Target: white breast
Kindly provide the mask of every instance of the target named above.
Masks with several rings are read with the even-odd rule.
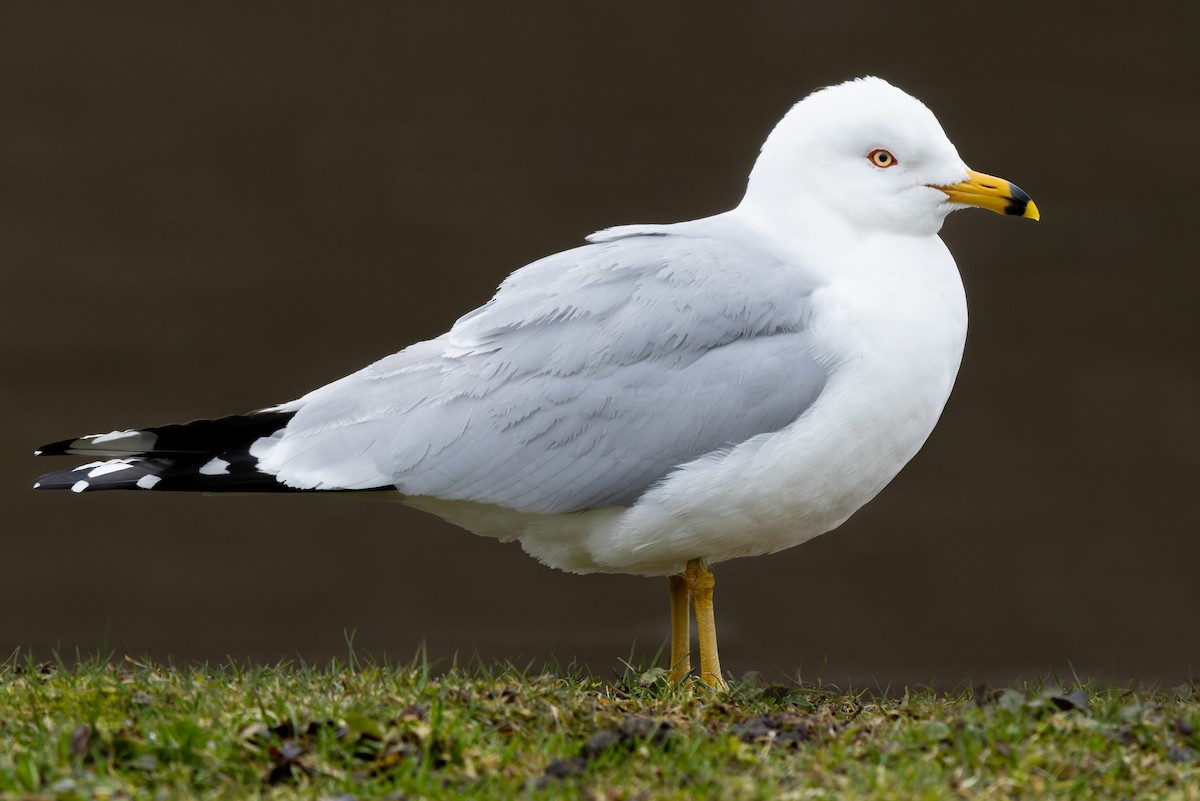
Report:
[[[702,556],[714,562],[735,557],[770,553],[802,543],[836,527],[879,492],[915,454],[932,431],[948,397],[961,360],[967,324],[964,291],[952,258],[938,238],[888,237],[860,248],[834,270],[828,284],[814,296],[814,334],[831,368],[830,381],[819,399],[800,419],[780,432],[755,438],[722,457],[701,459],[676,473],[617,519],[599,521],[586,546],[599,569],[655,575],[677,572],[686,560]]]

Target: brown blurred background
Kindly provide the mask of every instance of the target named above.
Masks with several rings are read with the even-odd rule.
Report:
[[[434,658],[579,659],[606,676],[630,653],[652,654],[667,637],[666,582],[623,576],[572,576],[544,569],[513,546],[478,538],[404,507],[324,498],[33,493],[32,478],[65,462],[32,460],[36,444],[71,435],[244,411],[289,399],[445,327],[488,297],[507,272],[610,224],[691,219],[734,206],[762,139],[789,105],[816,87],[873,72],[925,100],[973,167],[1013,179],[1034,196],[1045,216],[1040,225],[974,212],[955,215],[943,231],[963,270],[973,317],[965,364],[943,421],[920,456],[883,494],[835,534],[776,556],[725,563],[718,570],[718,614],[725,665],[731,672],[873,684],[1027,677],[1050,670],[1174,683],[1200,669],[1200,410],[1198,60],[1188,21],[1127,4],[1120,15],[1055,5],[839,3],[639,4],[5,4],[0,10],[0,404],[0,653],[96,650],[187,660],[325,658],[345,653],[344,631],[370,653],[407,660],[424,641]]]

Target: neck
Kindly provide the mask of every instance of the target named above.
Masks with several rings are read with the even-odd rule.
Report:
[[[827,206],[780,193],[762,192],[748,193],[731,213],[740,218],[742,222],[781,247],[816,263],[835,258],[839,255],[833,247],[835,243],[855,242],[859,237],[842,215]]]

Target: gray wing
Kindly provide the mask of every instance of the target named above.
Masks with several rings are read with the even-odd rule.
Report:
[[[490,302],[460,319],[445,336],[413,346],[284,407],[300,410],[280,436],[257,447],[261,466],[291,486],[333,489],[394,486],[406,494],[497,504],[522,511],[553,513],[629,504],[677,466],[785,426],[800,416],[822,390],[826,375],[810,349],[806,328],[814,282],[799,268],[745,242],[745,236],[686,236],[665,227],[644,233],[597,235],[591,244],[537,261],[508,277]]]

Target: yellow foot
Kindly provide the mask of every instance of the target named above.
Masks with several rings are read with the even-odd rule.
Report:
[[[691,672],[690,648],[690,622],[688,604],[688,583],[685,575],[673,575],[668,577],[671,609],[671,643],[670,666],[668,680],[673,683],[681,683]]]
[[[703,683],[715,689],[723,689],[728,686],[722,675],[717,645],[713,604],[713,592],[715,585],[715,579],[706,562],[701,559],[695,559],[688,562],[684,576],[688,593],[693,601],[695,612],[701,665],[700,678]]]

